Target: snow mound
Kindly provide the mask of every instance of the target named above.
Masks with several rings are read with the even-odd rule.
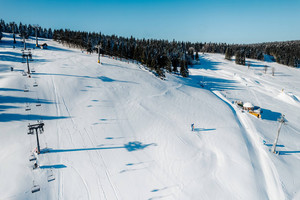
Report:
[[[276,97],[282,101],[286,102],[287,103],[300,106],[299,102],[300,104],[300,102],[296,95],[292,94],[294,93],[288,92],[287,93],[283,91],[281,92],[280,92],[278,96]]]

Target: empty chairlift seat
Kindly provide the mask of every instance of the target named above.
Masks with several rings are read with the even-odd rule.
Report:
[[[25,111],[30,111],[31,109],[28,104],[27,106],[26,104]]]
[[[31,188],[31,192],[34,193],[40,191],[40,186],[33,183],[33,187]]]
[[[34,154],[31,154],[29,158],[29,161],[35,161],[36,159],[36,158]]]
[[[50,182],[55,180],[55,177],[52,170],[48,170],[47,173],[48,177],[47,175],[47,181]]]
[[[36,105],[37,107],[41,106],[40,100],[38,98]]]

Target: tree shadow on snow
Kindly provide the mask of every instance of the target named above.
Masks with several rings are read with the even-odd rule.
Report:
[[[199,56],[201,63],[200,65],[195,65],[191,66],[191,68],[196,69],[214,70],[218,70],[220,69],[216,67],[219,65],[223,63],[219,62],[212,61],[208,59],[207,58],[207,57],[200,55]]]
[[[4,105],[0,105],[0,111],[4,111],[4,110],[16,108],[20,108],[21,107],[15,106],[10,106]]]
[[[261,108],[261,119],[273,121],[277,121],[281,116],[282,114],[278,112],[274,112],[270,110]]]
[[[11,88],[0,88],[0,91],[22,91],[22,92],[25,90]]]
[[[43,49],[47,51],[47,50],[58,51],[73,52],[75,52],[73,50],[69,49],[62,48],[54,46],[48,46],[47,49]]]
[[[2,64],[0,66],[0,72],[6,72],[10,71],[10,67],[12,67],[10,65]],[[0,56],[1,56],[1,55],[0,54]]]
[[[36,103],[37,101],[37,99],[29,98],[25,97],[21,97],[7,96],[0,95],[0,103]],[[42,104],[53,104],[53,102],[43,99],[39,99],[39,102]],[[18,89],[15,90],[19,91]]]
[[[212,91],[215,90],[237,90],[239,89],[237,85],[235,85],[236,81],[234,80],[225,79],[212,77],[210,76],[195,75],[191,75],[187,78],[178,77],[181,79],[184,84],[193,87],[200,88]]]
[[[17,114],[5,113],[1,113],[0,116],[0,122],[20,121],[29,120],[48,120],[63,119],[68,118],[70,117],[60,116],[55,116],[37,115],[30,114],[28,115]]]
[[[17,63],[24,61],[26,62],[26,59],[24,59],[20,56],[16,57],[17,56],[7,55],[1,55],[0,57],[0,61],[6,61],[15,62],[19,62]],[[33,61],[35,62],[45,62],[48,60],[44,59],[38,59],[34,58]],[[31,63],[32,61],[28,62]]]
[[[192,87],[201,88],[209,90],[237,90],[239,89],[235,83],[237,83],[237,81],[228,79],[218,78],[211,76],[199,75],[195,74],[190,74],[188,78],[179,77],[184,84]],[[200,56],[201,64],[202,65],[196,65],[190,66],[190,69],[194,69],[215,70],[220,70],[216,67],[223,63],[219,62],[214,62],[210,60],[203,56]]]
[[[0,51],[0,56],[5,55],[15,56],[22,57],[22,54],[17,52],[5,51],[6,52]]]
[[[108,77],[104,76],[97,77],[87,76],[77,75],[67,74],[63,74],[47,73],[33,73],[36,75],[46,76],[50,76],[54,75],[55,76],[62,76],[69,77],[80,78],[97,79],[99,79],[104,82],[115,82],[130,83],[137,84],[137,83],[130,81],[124,81],[112,79]]]

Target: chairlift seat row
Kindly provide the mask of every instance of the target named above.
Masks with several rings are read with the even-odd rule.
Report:
[[[50,177],[49,175],[47,181],[50,182],[55,180],[55,179],[54,175],[50,175]]]
[[[48,170],[47,172],[48,178],[47,176],[47,181],[50,182],[55,180],[55,177],[52,170]]]
[[[30,154],[29,161],[35,161],[36,159],[36,157],[32,154],[31,156]]]
[[[34,185],[31,190],[32,194],[33,193],[40,191],[40,189],[39,185]]]

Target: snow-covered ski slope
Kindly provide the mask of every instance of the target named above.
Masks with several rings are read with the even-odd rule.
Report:
[[[32,49],[33,60],[29,65],[36,70],[30,78],[21,75],[27,64],[22,63],[21,46],[19,38],[15,49],[12,48],[12,36],[5,33],[0,44],[0,199],[106,199],[110,200],[163,199],[300,199],[300,76],[300,69],[294,69],[274,63],[251,60],[251,67],[239,66],[217,54],[200,54],[201,65],[190,68],[190,78],[182,78],[176,75],[166,74],[166,80],[159,79],[139,65],[109,58],[101,57],[102,64],[97,64],[97,54],[88,55],[79,50],[67,48],[51,40],[40,39],[39,43],[46,42],[49,46],[48,50]],[[27,135],[28,123],[33,124],[42,119],[45,124],[44,133],[39,135],[42,152],[38,157],[39,168],[32,170],[33,162],[28,160],[36,145],[35,135]],[[243,113],[231,102],[235,100],[248,101],[263,109],[262,119],[258,119],[247,113]],[[281,114],[285,114],[288,123],[282,127],[278,145],[279,156],[269,151],[274,140],[279,125],[277,121]],[[271,76],[271,69],[264,73],[264,64],[275,68],[275,76]],[[31,194],[32,184],[39,185],[41,191]],[[30,47],[34,47],[35,41],[29,38]],[[48,178],[53,173],[55,180],[48,182]],[[191,132],[191,123],[195,123],[195,131]],[[42,106],[36,106],[38,98]],[[25,111],[26,106],[30,107],[31,111]],[[24,92],[25,85],[30,92]],[[10,66],[14,66],[14,71],[10,71]],[[35,82],[39,85],[33,88]]]

